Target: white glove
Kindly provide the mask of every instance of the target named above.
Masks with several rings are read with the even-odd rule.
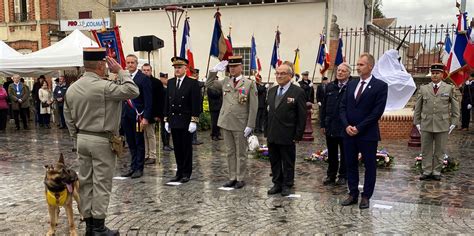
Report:
[[[220,62],[216,65],[209,71],[214,72],[218,72],[218,71],[220,72],[225,71],[228,64],[228,61],[226,60],[224,60]]]
[[[271,86],[268,84],[269,83],[265,84],[265,88],[267,88],[267,89]]]
[[[171,133],[171,131],[169,127],[169,123],[167,122],[165,122],[165,128],[166,132]]]
[[[246,127],[244,131],[244,137],[246,137],[247,138],[251,133],[253,129],[249,127]]]
[[[195,132],[197,128],[197,124],[194,122],[190,122],[188,129],[188,130],[190,133],[194,133]]]
[[[420,134],[421,132],[421,125],[419,124],[417,124],[416,127],[418,130]]]
[[[469,111],[472,107],[472,105],[470,104],[469,105],[468,103],[467,108]]]
[[[454,130],[455,126],[456,125],[452,125],[449,127],[449,131],[448,134],[449,134]]]
[[[316,103],[319,105],[317,106],[321,106],[322,105],[321,102]]]

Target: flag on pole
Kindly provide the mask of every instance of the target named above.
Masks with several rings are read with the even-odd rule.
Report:
[[[294,73],[300,75],[301,75],[300,64],[300,51],[298,47],[295,51],[294,66]]]
[[[461,13],[457,15],[458,19],[458,25],[456,34],[454,36],[454,42],[452,46],[446,66],[448,74],[448,78],[450,78],[458,87],[462,84],[468,76],[468,73],[463,72],[466,64],[464,60],[464,54],[467,44],[467,38],[466,31],[464,28],[466,20],[465,19],[467,13]],[[465,31],[459,31],[464,30]]]
[[[472,68],[474,68],[474,31],[471,27],[469,30],[469,39],[466,48],[464,52],[464,59],[466,63],[467,64]]]
[[[229,41],[224,35],[222,31],[220,17],[221,15],[219,11],[217,11],[214,16],[215,20],[214,29],[211,44],[210,55],[216,57],[220,60],[224,60],[228,58],[230,56],[232,56],[232,47],[230,42]]]
[[[191,76],[194,69],[194,63],[192,49],[190,37],[190,33],[189,18],[188,16],[185,20],[184,25],[182,40],[180,55],[180,57],[185,58],[189,61],[187,71],[187,76]]]
[[[251,41],[251,51],[250,66],[250,70],[253,71],[257,72],[258,75],[261,70],[261,65],[259,59],[257,55],[255,39],[254,36],[252,36]]]
[[[448,33],[446,35],[444,43],[444,48],[442,54],[442,62],[444,65],[448,65],[447,64],[450,54],[452,46],[452,43]]]
[[[277,66],[281,65],[282,61],[281,61],[279,53],[280,37],[280,31],[277,29],[276,33],[275,38],[272,55],[271,60],[271,65],[275,70]]]
[[[344,62],[343,54],[342,53],[343,43],[342,38],[339,38],[338,42],[338,46],[336,54],[335,62],[335,66],[337,66]]]
[[[323,35],[321,35],[321,42],[318,55],[319,55],[319,58],[317,59],[317,63],[321,65],[322,68],[320,70],[321,75],[325,75],[324,74],[327,70],[329,68],[330,62],[329,53],[326,53],[325,44],[325,36]]]

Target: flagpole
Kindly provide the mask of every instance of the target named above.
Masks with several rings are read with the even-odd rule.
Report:
[[[206,80],[208,77],[209,67],[211,55],[209,55],[208,58],[207,64],[206,75]]]
[[[312,78],[312,83],[314,83],[315,74],[317,66],[317,65],[320,55],[322,40],[322,38],[320,34],[320,39],[319,43],[317,56],[316,61],[314,67]]]

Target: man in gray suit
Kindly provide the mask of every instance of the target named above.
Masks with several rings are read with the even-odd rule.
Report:
[[[424,180],[431,179],[441,181],[441,172],[448,136],[455,127],[455,125],[459,118],[459,104],[455,96],[453,86],[442,81],[444,64],[438,63],[431,65],[431,78],[432,82],[426,85],[420,86],[418,96],[416,102],[414,114],[414,123],[421,134],[422,148],[422,166],[423,172],[419,179]],[[434,145],[434,154],[433,152]]]
[[[221,90],[223,94],[223,101],[218,120],[218,126],[223,129],[224,141],[227,148],[227,153],[229,172],[229,181],[222,186],[227,187],[233,187],[237,189],[242,188],[245,184],[244,180],[246,175],[247,143],[246,139],[251,133],[255,125],[258,106],[258,102],[256,86],[255,82],[246,78],[242,75],[243,68],[242,63],[242,56],[231,56],[228,61],[222,61],[211,70],[206,83],[206,88]],[[217,80],[217,71],[225,71],[227,64],[230,75],[222,80]]]

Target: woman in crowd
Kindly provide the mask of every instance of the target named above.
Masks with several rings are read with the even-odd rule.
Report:
[[[7,91],[2,87],[4,86],[0,86],[0,131],[4,131],[6,127],[8,110],[9,106],[7,101],[8,95]]]
[[[48,85],[47,81],[43,81],[40,90],[39,88],[38,96],[41,103],[40,106],[40,112],[41,120],[43,121],[44,127],[50,129],[50,122],[51,106],[53,102],[52,98],[52,94],[48,87]]]

